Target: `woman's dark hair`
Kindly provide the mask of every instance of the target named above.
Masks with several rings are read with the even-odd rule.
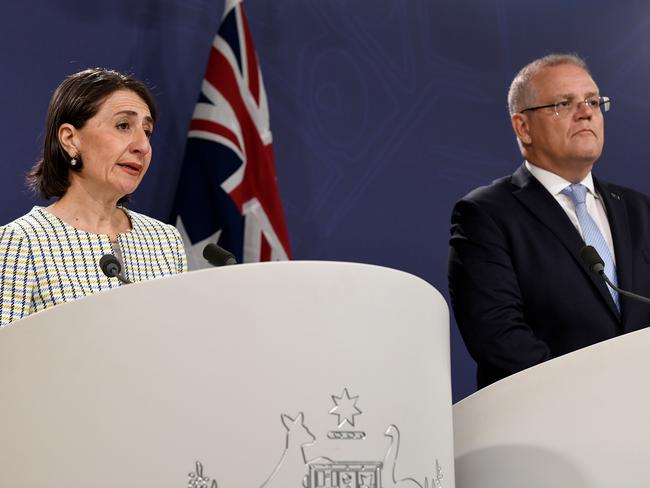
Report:
[[[90,68],[69,76],[57,87],[50,101],[48,111],[42,158],[31,169],[27,175],[27,184],[43,198],[61,197],[65,194],[70,184],[70,171],[80,171],[84,164],[77,164],[73,169],[70,164],[71,157],[63,148],[59,140],[58,133],[61,124],[68,123],[79,129],[98,112],[103,102],[114,92],[120,90],[129,90],[137,94],[148,106],[152,119],[156,121],[156,109],[153,95],[144,83],[127,74],[102,68]],[[82,162],[77,154],[77,159]]]

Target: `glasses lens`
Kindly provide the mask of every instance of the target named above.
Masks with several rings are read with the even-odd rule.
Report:
[[[605,112],[609,111],[611,103],[611,100],[607,97],[600,97],[600,105],[602,109],[603,112]]]
[[[575,104],[568,100],[563,100],[555,104],[555,111],[558,116],[565,114],[572,110],[574,108]]]

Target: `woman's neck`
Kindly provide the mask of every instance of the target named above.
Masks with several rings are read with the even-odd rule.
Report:
[[[124,211],[117,207],[117,199],[104,200],[85,194],[68,191],[57,201],[48,207],[48,211],[66,223],[80,230],[92,233],[108,235],[112,241],[117,240],[118,234],[128,232],[131,228],[130,220]]]

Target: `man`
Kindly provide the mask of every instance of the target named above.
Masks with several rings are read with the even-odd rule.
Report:
[[[452,305],[462,335],[470,353],[478,364],[477,381],[479,389],[509,375],[552,358],[650,324],[650,307],[621,296],[609,287],[582,262],[579,251],[587,244],[593,245],[606,262],[606,274],[621,287],[643,295],[650,295],[650,199],[640,193],[596,179],[591,172],[602,151],[604,136],[603,112],[610,108],[609,98],[602,97],[583,60],[575,55],[553,54],[534,61],[520,71],[511,84],[508,99],[512,125],[525,161],[515,173],[471,192],[454,206],[452,218],[449,265],[449,282]]]

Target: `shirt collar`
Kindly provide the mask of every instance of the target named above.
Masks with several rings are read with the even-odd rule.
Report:
[[[524,163],[526,167],[537,180],[554,196],[556,196],[562,192],[562,190],[572,183],[558,175],[535,165],[526,160]],[[597,194],[595,189],[592,175],[590,171],[585,178],[579,183],[585,186],[592,195],[597,198]]]

